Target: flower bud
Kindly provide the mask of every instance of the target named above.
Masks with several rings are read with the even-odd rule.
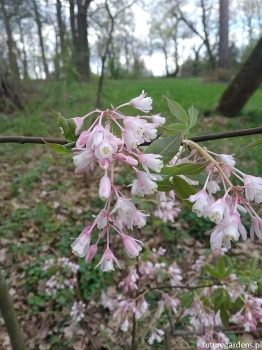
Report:
[[[138,161],[134,158],[130,156],[127,156],[121,153],[118,153],[117,155],[117,159],[125,164],[128,164],[126,165],[137,167],[138,165]]]
[[[88,262],[92,261],[92,260],[97,252],[98,248],[97,244],[94,244],[90,246],[86,256],[86,261]]]
[[[101,179],[100,182],[99,193],[99,197],[103,200],[104,200],[108,199],[111,193],[111,181],[109,177],[105,174]]]

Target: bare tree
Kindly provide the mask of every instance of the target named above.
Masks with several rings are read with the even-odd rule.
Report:
[[[34,13],[34,17],[37,27],[38,36],[42,59],[45,75],[48,80],[49,77],[49,70],[46,57],[44,43],[43,37],[42,22],[41,16],[39,10],[40,7],[36,0],[32,0],[33,9]]]
[[[19,79],[20,75],[18,66],[16,53],[17,51],[15,42],[12,33],[11,18],[13,14],[11,10],[10,2],[6,3],[6,0],[0,0],[0,3],[3,20],[6,33],[9,63],[10,70],[15,78]],[[8,7],[6,6],[9,5]]]
[[[60,51],[63,64],[63,67],[64,73],[65,75],[67,64],[68,64],[67,60],[68,52],[67,47],[65,34],[66,32],[65,24],[62,15],[62,5],[61,0],[56,0],[56,14],[57,16],[58,36],[60,40],[60,46],[61,50]],[[56,42],[57,42],[57,38],[56,37]],[[57,43],[56,44],[57,47]]]
[[[229,54],[228,37],[228,33],[229,11],[229,0],[220,0],[219,30],[219,53],[218,64],[219,68],[226,68],[226,70],[229,66]]]
[[[214,27],[214,23],[212,19],[211,13],[214,7],[214,2],[209,3],[205,0],[200,0],[201,18],[202,30],[199,30],[196,23],[190,20],[187,16],[182,10],[181,1],[177,0],[175,5],[173,6],[173,10],[174,16],[183,21],[193,33],[199,37],[202,41],[206,48],[211,70],[214,71],[216,68],[216,59],[214,51],[216,44],[214,45],[211,44],[211,35],[215,36],[214,33],[215,28]]]
[[[104,78],[106,58],[108,57],[110,45],[113,39],[113,35],[116,24],[116,21],[119,15],[125,11],[133,5],[137,1],[135,0],[131,2],[120,1],[108,3],[110,1],[106,1],[104,6],[100,8],[96,11],[96,17],[94,17],[94,21],[100,29],[100,43],[99,47],[101,62],[101,72],[99,80],[98,89],[97,94],[96,107],[99,107],[100,105],[101,96]]]

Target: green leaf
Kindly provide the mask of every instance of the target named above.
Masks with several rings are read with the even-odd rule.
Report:
[[[218,272],[213,269],[208,265],[206,265],[205,268],[208,273],[213,277],[217,279],[221,278],[220,277],[218,273]]]
[[[167,98],[168,97],[164,96],[166,99],[168,103],[168,106],[172,114],[176,116],[181,122],[187,125],[188,125],[188,116],[185,110],[176,102]]]
[[[185,180],[178,176],[174,176],[173,179],[173,188],[176,194],[184,204],[191,208],[192,208],[193,203],[189,202],[188,199],[190,195],[192,195],[196,194],[197,190],[186,182]]]
[[[233,266],[232,264],[224,273],[223,278],[225,278],[229,277],[232,272],[234,267]]]
[[[173,188],[173,186],[169,179],[170,178],[166,178],[166,179],[162,181],[156,182],[158,186],[157,190],[161,192],[168,192],[172,190]]]
[[[260,138],[260,139],[249,144],[245,146],[238,150],[238,152],[241,151],[245,149],[249,149],[257,146],[261,144],[262,142],[262,138]]]
[[[50,143],[46,141],[43,138],[43,140],[47,146],[48,146],[58,153],[59,154],[65,154],[69,152],[75,146],[75,142],[73,142],[63,145],[54,143]]]
[[[223,300],[222,296],[218,296],[213,299],[214,309],[215,313],[217,313],[217,312],[220,308],[221,304],[222,306]]]
[[[227,290],[224,290],[224,294],[223,303],[225,307],[226,310],[230,310],[232,301],[230,296]]]
[[[71,142],[76,141],[77,137],[75,135],[75,131],[77,126],[73,119],[67,119],[63,117],[61,113],[60,112],[57,119],[57,123],[59,124],[63,131],[66,141]]]
[[[162,158],[164,162],[167,162],[171,160],[177,153],[181,144],[181,137],[180,133],[177,134],[173,136],[169,136],[161,139],[158,139],[152,142],[149,147],[148,146],[144,152],[144,153],[148,154],[149,153],[158,154],[162,155],[163,158]]]
[[[234,314],[241,310],[244,304],[244,303],[241,297],[239,297],[234,301],[236,302],[232,303],[231,310],[232,310],[232,314]]]
[[[195,126],[195,125],[197,121],[198,116],[198,112],[197,109],[196,109],[192,106],[191,106],[188,111],[189,119],[189,129],[190,129]]]
[[[167,175],[170,177],[171,177],[175,175],[193,175],[200,174],[206,167],[208,163],[201,163],[197,164],[193,163],[183,163],[172,167],[163,167],[161,171],[161,175]]]
[[[182,294],[181,303],[181,307],[184,309],[186,309],[190,307],[194,299],[193,297],[193,293],[191,292],[186,292]]]
[[[229,321],[229,315],[223,303],[220,308],[220,317],[222,322],[225,327],[228,327]]]
[[[217,271],[221,279],[222,278],[224,277],[225,269],[225,261],[223,256],[220,256],[218,260],[216,266]]]
[[[212,297],[220,297],[221,298],[223,294],[224,290],[223,288],[217,288],[217,290],[216,288],[212,294]]]
[[[184,124],[178,123],[175,123],[171,124],[167,126],[162,126],[162,129],[169,135],[173,135],[177,133],[179,131],[187,131],[188,133],[188,126]]]

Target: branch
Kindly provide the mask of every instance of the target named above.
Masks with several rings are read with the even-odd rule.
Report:
[[[256,128],[245,129],[226,132],[210,134],[192,137],[188,139],[196,142],[200,142],[221,139],[230,138],[244,136],[254,135],[258,134],[262,134],[262,127],[258,127]],[[67,141],[63,139],[57,138],[38,137],[16,136],[2,136],[0,139],[0,143],[18,143],[23,144],[27,143],[38,144],[45,144],[44,140],[50,143],[55,143],[63,145],[67,143]],[[151,142],[145,142],[139,146],[147,146],[151,144]]]
[[[5,323],[6,328],[10,339],[11,344],[13,349],[18,350],[24,350],[26,349],[21,331],[19,326],[14,308],[13,303],[9,294],[8,291],[3,274],[0,271],[0,310]]]

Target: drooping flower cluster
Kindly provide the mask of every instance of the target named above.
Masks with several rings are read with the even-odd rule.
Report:
[[[63,257],[54,262],[54,259],[46,260],[42,266],[42,271],[47,271],[52,268],[53,273],[50,279],[46,283],[46,287],[45,292],[50,296],[55,294],[60,289],[64,289],[66,288],[73,289],[76,283],[76,274],[80,266],[72,262],[67,258]]]
[[[190,158],[194,159],[192,164],[204,164],[206,161],[206,173],[207,175],[204,187],[195,194],[189,196],[188,200],[193,204],[192,209],[199,217],[207,217],[217,225],[212,231],[210,239],[211,246],[220,250],[223,244],[227,248],[231,248],[231,241],[237,241],[241,235],[244,241],[247,237],[246,229],[241,221],[241,213],[248,213],[251,218],[251,223],[250,236],[253,241],[257,237],[261,242],[262,238],[262,220],[253,209],[250,202],[254,200],[257,204],[262,202],[262,178],[246,175],[234,166],[235,162],[232,155],[216,154],[203,148],[189,140],[184,140],[184,143],[194,149],[187,158],[182,158],[175,157],[176,164],[188,163]],[[231,181],[230,176],[233,175],[244,184],[242,185],[234,185]],[[215,193],[219,193],[223,189],[224,195],[217,200],[214,196]],[[192,181],[184,176],[182,176],[190,185]],[[211,154],[215,156],[218,160],[214,159]],[[178,153],[181,157],[181,152]]]
[[[137,257],[144,243],[123,232],[128,229],[133,230],[134,226],[140,228],[145,226],[147,214],[136,208],[131,198],[126,198],[114,184],[114,166],[117,161],[129,167],[136,177],[130,186],[132,195],[151,195],[158,191],[156,181],[163,180],[159,173],[163,166],[162,155],[147,153],[142,153],[138,146],[146,142],[154,140],[157,136],[157,128],[165,122],[165,118],[159,115],[134,117],[122,115],[119,111],[120,107],[129,105],[146,113],[151,110],[152,99],[143,92],[140,96],[111,110],[102,111],[96,110],[81,118],[79,117],[73,119],[77,127],[75,132],[78,136],[76,146],[73,150],[74,155],[73,160],[76,167],[76,175],[92,170],[97,164],[104,173],[100,180],[98,195],[105,202],[105,206],[97,216],[91,225],[86,227],[71,245],[73,253],[81,257],[86,257],[86,261],[91,261],[97,252],[99,240],[106,235],[107,243],[106,248],[97,266],[101,267],[102,271],[113,271],[115,262],[119,268],[120,264],[110,248],[110,235],[113,230],[121,236],[122,242],[128,256],[132,258]],[[162,191],[157,194],[158,207],[154,215],[160,217],[164,222],[168,220],[173,221],[180,209],[174,208],[174,194],[171,190],[168,197]],[[95,120],[89,128],[79,133],[84,123],[84,119],[94,113],[99,114]],[[90,244],[96,230],[100,230],[96,243]]]

